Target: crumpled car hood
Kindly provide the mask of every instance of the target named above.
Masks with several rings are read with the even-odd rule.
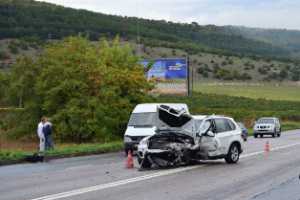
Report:
[[[166,105],[161,105],[159,106],[158,107],[158,114],[159,120],[163,122],[170,127],[173,127],[178,128],[183,126],[187,123],[192,119],[192,116],[188,114],[185,110],[177,110],[173,108]]]

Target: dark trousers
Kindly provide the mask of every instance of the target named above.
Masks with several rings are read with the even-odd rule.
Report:
[[[52,141],[52,136],[50,135],[45,135],[45,150],[49,150],[54,148],[53,139]]]

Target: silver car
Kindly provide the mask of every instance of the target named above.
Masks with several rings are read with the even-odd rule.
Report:
[[[263,117],[265,118],[261,118],[256,121],[254,127],[253,126],[254,133],[254,137],[257,138],[258,136],[262,137],[265,135],[270,135],[273,137],[280,137],[281,135],[281,127],[279,119],[274,117]]]

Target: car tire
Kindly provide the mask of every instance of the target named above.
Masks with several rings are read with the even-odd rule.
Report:
[[[140,166],[141,169],[144,169],[151,168],[151,164],[152,165],[146,157],[143,159],[142,159],[138,157],[138,162]]]
[[[272,136],[274,139],[277,135],[277,134],[275,129],[273,133],[272,132]]]
[[[263,134],[260,134],[260,138],[263,138]]]
[[[225,161],[229,164],[233,164],[238,162],[239,160],[240,153],[238,145],[235,143],[231,145],[227,155],[226,154]]]
[[[280,128],[278,135],[279,138],[281,135],[281,130]]]
[[[257,134],[254,134],[254,138],[257,138]]]

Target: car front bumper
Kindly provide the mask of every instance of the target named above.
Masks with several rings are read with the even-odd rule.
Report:
[[[254,130],[254,134],[258,135],[262,134],[263,135],[270,135],[274,134],[274,131],[272,130]]]

